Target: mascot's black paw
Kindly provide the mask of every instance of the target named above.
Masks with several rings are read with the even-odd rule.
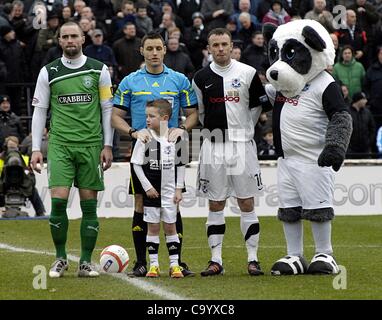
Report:
[[[303,257],[295,256],[290,256],[288,255],[283,258],[282,258],[275,262],[271,269],[271,274],[274,275],[294,275],[303,274],[307,272],[308,265],[306,261]]]
[[[335,274],[339,273],[339,268],[334,258],[330,255],[322,253],[319,253],[314,256],[308,268],[307,273],[310,274]]]
[[[321,167],[332,167],[334,171],[336,171],[337,172],[340,168],[343,162],[345,157],[345,153],[341,151],[338,147],[332,146],[325,146],[318,159],[318,165]]]

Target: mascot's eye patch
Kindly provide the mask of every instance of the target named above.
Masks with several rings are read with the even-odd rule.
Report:
[[[270,64],[272,64],[277,60],[279,59],[279,49],[276,41],[275,40],[271,40],[269,44],[269,56]]]
[[[286,41],[281,50],[281,60],[288,64],[297,72],[301,74],[307,74],[311,68],[312,62],[312,57],[310,52],[308,48],[303,45],[302,43],[295,39],[290,39]]]

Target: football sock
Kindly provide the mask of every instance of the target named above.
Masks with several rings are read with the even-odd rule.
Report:
[[[211,250],[211,260],[218,263],[222,265],[222,247],[226,225],[225,224],[224,211],[219,211],[215,212],[209,211],[208,218],[206,224],[208,243]]]
[[[315,243],[315,253],[323,253],[331,255],[333,254],[333,251],[331,243],[331,221],[319,222],[315,222],[311,222],[313,236]]]
[[[150,262],[150,266],[159,266],[158,255],[160,240],[159,234],[158,236],[151,236],[147,235],[146,240],[146,245],[148,249]]]
[[[241,216],[240,223],[241,230],[244,237],[248,255],[248,262],[253,261],[258,261],[257,253],[258,249],[259,239],[260,232],[259,221],[254,211],[250,212],[241,212]]]
[[[67,199],[51,198],[51,212],[50,216],[49,221],[50,228],[53,241],[56,251],[56,257],[66,259],[67,257],[65,246],[66,246],[68,226],[68,219],[66,210],[67,206]]]
[[[99,231],[99,224],[97,216],[97,199],[81,200],[80,204],[82,212],[82,216],[80,232],[81,238],[81,252],[80,263],[85,262],[91,262],[91,257],[96,244],[97,239]]]
[[[177,213],[176,225],[176,229],[179,239],[179,250],[178,254],[179,258],[179,265],[181,262],[181,252],[182,248],[183,234],[183,227],[182,218],[179,210]]]
[[[135,211],[134,212],[132,224],[132,233],[137,261],[138,261],[146,265],[147,261],[146,260],[146,244],[147,228],[147,224],[143,219],[143,213],[142,213]]]
[[[176,235],[170,235],[166,236],[166,243],[168,250],[170,262],[170,267],[176,266],[179,265],[179,255],[180,243],[179,239],[178,234],[174,234]]]
[[[288,222],[283,222],[283,224],[284,234],[286,239],[287,245],[287,253],[288,255],[297,256],[303,256],[303,225],[302,220],[300,220],[292,223]]]

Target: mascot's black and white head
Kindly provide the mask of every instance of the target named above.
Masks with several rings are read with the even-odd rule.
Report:
[[[309,82],[321,72],[334,63],[335,51],[331,37],[324,27],[319,23],[313,20],[307,20],[295,20],[280,26],[276,29],[268,43],[268,50],[270,66],[266,73],[267,80],[279,91],[285,96],[290,98],[299,94],[308,82]]]

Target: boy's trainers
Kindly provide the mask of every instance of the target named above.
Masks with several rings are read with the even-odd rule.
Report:
[[[84,261],[79,265],[78,276],[79,277],[98,277],[99,275],[99,273],[94,266],[91,263]]]
[[[49,273],[49,277],[52,278],[58,278],[63,276],[64,275],[64,271],[68,270],[68,264],[67,260],[59,258],[55,260],[50,269]]]
[[[154,266],[151,266],[149,270],[146,274],[146,277],[153,278],[158,278],[160,275],[160,271],[159,266],[152,265]]]
[[[183,278],[184,276],[182,272],[182,268],[179,266],[172,266],[174,267],[170,267],[170,269],[169,274],[171,278]]]

